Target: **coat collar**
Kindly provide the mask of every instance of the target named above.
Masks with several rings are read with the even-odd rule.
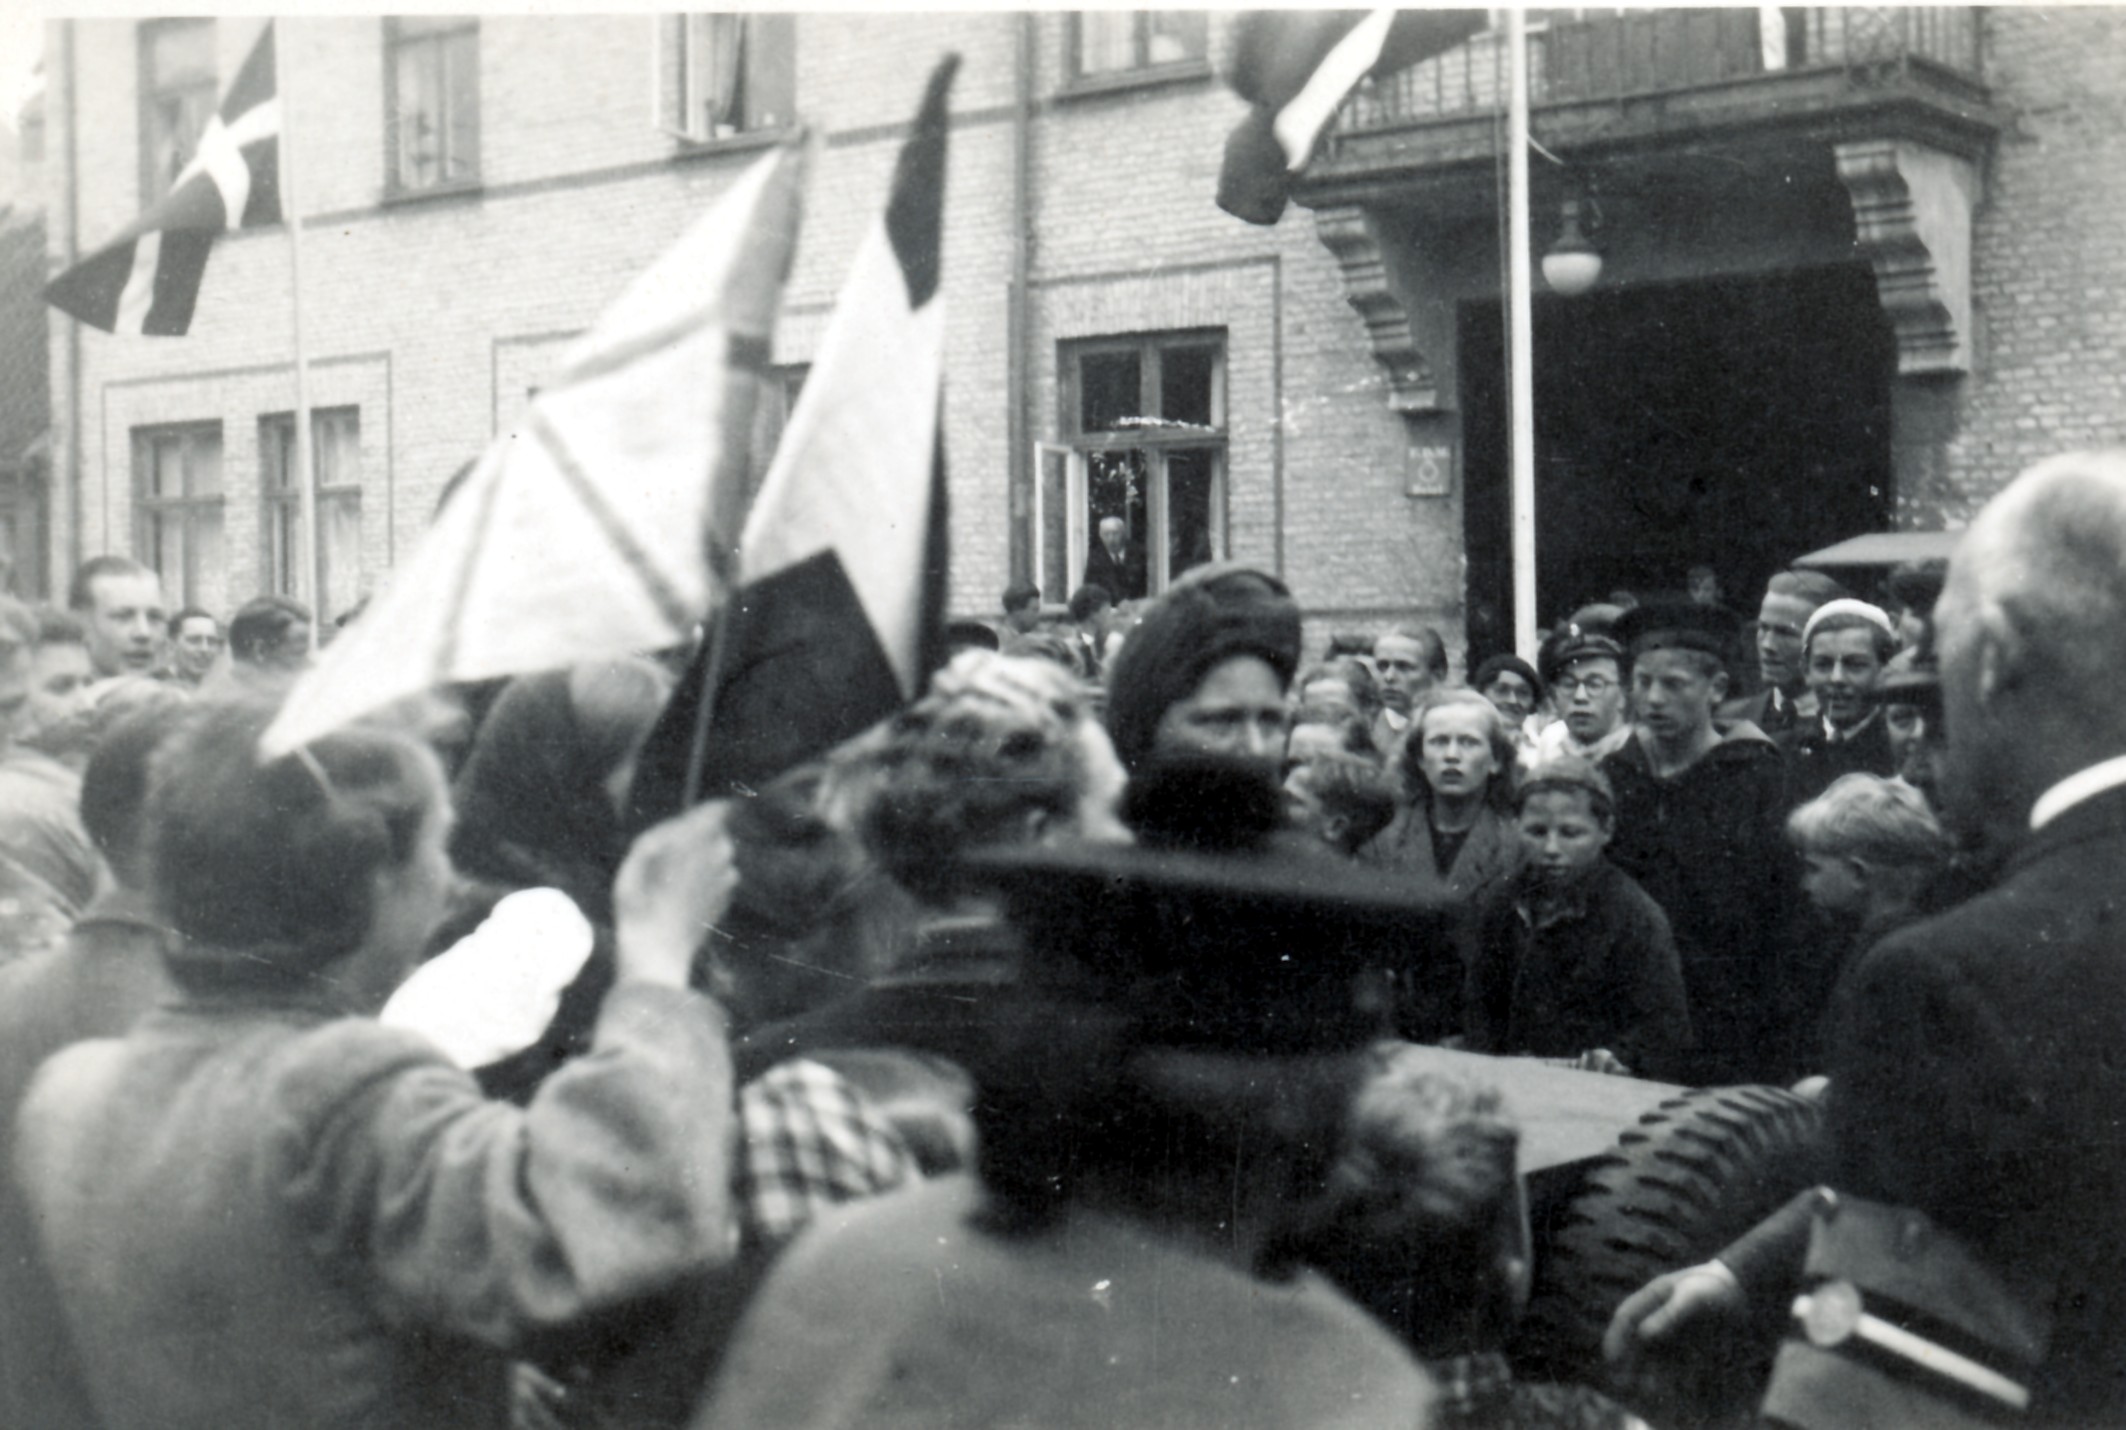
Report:
[[[2103,838],[2126,838],[2126,785],[2113,785],[2067,808],[2026,839],[2009,857],[2003,876],[2017,872],[2033,863],[2074,845]]]

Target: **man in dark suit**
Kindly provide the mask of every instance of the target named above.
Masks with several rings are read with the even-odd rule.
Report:
[[[1955,556],[1935,615],[1948,739],[1941,789],[1947,818],[1966,837],[2014,841],[1995,887],[1944,914],[1905,928],[1866,953],[1843,986],[1832,1026],[1828,1114],[1833,1192],[1922,1215],[1950,1237],[1941,1240],[2006,1287],[1984,1319],[2032,1327],[2037,1353],[2008,1364],[2008,1376],[2030,1395],[2025,1424],[2126,1424],[2126,1140],[2118,1133],[2126,1092],[2126,936],[2119,872],[2126,867],[2126,703],[2118,699],[2118,672],[2126,662],[2126,451],[2058,457],[2028,471],[1979,514]],[[1607,1348],[1621,1361],[1702,1317],[1783,1305],[1796,1289],[1813,1216],[1799,1204],[1780,1212],[1714,1261],[1660,1278],[1624,1302],[1612,1324]],[[1891,1371],[1906,1386],[1929,1386],[1928,1356],[1905,1356]],[[1834,1341],[1825,1348],[1859,1366],[1880,1346]],[[1968,1327],[1972,1296],[1926,1311]],[[1877,1310],[1939,1342],[1941,1333],[1886,1306]],[[1931,1255],[1923,1233],[1905,1247],[1915,1263]],[[1911,1409],[1900,1423],[1932,1423]],[[1966,1342],[1964,1361],[1985,1353]]]
[[[1109,515],[1099,521],[1097,538],[1088,554],[1082,584],[1100,586],[1118,602],[1141,599],[1147,595],[1147,568],[1144,551],[1130,540],[1124,518]]]

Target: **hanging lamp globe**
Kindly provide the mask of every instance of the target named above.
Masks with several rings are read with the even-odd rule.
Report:
[[[1590,290],[1598,282],[1602,268],[1602,255],[1582,232],[1580,226],[1580,199],[1565,199],[1561,209],[1562,232],[1542,257],[1541,266],[1545,281],[1552,291],[1566,297],[1578,296]]]

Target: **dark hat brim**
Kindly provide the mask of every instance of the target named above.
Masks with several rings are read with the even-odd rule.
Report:
[[[1089,971],[1106,998],[1122,1002],[1163,1040],[1291,1054],[1359,1046],[1380,1032],[1379,1010],[1362,1007],[1356,993],[1364,972],[1458,958],[1450,934],[1450,907],[1445,900],[1410,893],[1380,876],[1327,854],[1280,844],[1263,851],[1224,855],[1131,846],[1014,847],[976,853],[961,861],[970,882],[997,890],[1037,963],[1066,964]]]

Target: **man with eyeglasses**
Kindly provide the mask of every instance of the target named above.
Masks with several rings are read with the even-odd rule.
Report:
[[[1545,678],[1560,718],[1544,728],[1535,742],[1533,764],[1546,764],[1566,756],[1595,763],[1621,747],[1630,734],[1625,687],[1621,678],[1622,646],[1606,635],[1583,631],[1570,636],[1543,662]]]

